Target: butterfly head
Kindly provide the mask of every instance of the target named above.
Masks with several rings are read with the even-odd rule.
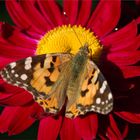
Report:
[[[79,52],[81,54],[85,54],[83,55],[91,57],[92,53],[92,51],[89,47],[89,44],[87,43],[85,43],[84,46],[80,47]]]

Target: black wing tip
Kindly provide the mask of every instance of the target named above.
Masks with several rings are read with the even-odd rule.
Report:
[[[10,80],[7,75],[6,72],[6,71],[7,70],[4,69],[0,70],[0,75],[4,81],[8,83],[9,84],[11,84]]]
[[[0,70],[0,75],[4,80],[6,73],[5,69],[1,69],[3,70]]]

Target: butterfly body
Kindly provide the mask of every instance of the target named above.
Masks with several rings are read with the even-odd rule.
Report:
[[[1,74],[4,80],[13,85],[23,88],[32,94],[35,100],[38,104],[42,106],[45,112],[53,114],[57,114],[61,110],[65,103],[66,106],[65,116],[69,118],[74,118],[80,115],[84,115],[88,112],[94,111],[103,114],[107,114],[112,110],[113,104],[113,98],[109,87],[107,82],[102,74],[96,65],[90,60],[89,56],[89,52],[88,45],[86,44],[82,47],[81,47],[76,55],[72,55],[68,53],[45,54],[26,58],[10,64],[5,67],[1,72]]]

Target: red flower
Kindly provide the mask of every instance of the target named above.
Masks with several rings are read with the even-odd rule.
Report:
[[[99,67],[108,81],[114,97],[114,107],[113,112],[108,115],[104,116],[94,113],[90,113],[84,116],[73,119],[64,118],[62,114],[55,117],[47,116],[43,116],[43,109],[36,103],[34,101],[31,94],[19,88],[11,86],[0,79],[0,104],[5,107],[0,116],[0,132],[2,133],[6,132],[10,135],[18,134],[26,129],[34,123],[36,119],[40,119],[38,138],[39,140],[52,139],[56,139],[60,135],[61,140],[77,139],[75,140],[82,139],[88,140],[96,138],[107,139],[105,138],[114,139],[124,139],[128,133],[129,127],[129,123],[140,123],[140,110],[138,107],[140,104],[139,100],[140,98],[139,93],[140,89],[139,85],[140,79],[140,53],[139,49],[140,45],[140,36],[137,32],[137,26],[140,22],[139,18],[130,22],[129,24],[117,31],[114,30],[120,17],[121,5],[119,0],[115,1],[101,0],[94,11],[91,10],[92,2],[91,0],[85,1],[69,1],[65,0],[63,3],[63,9],[62,11],[55,1],[18,1],[14,0],[10,1],[6,1],[6,6],[10,15],[16,26],[11,26],[2,22],[0,28],[1,32],[0,43],[1,44],[0,51],[0,68],[2,68],[9,63],[28,56],[34,55],[39,41],[45,33],[54,28],[63,24],[78,25],[85,27],[95,33],[103,46],[103,52],[100,58]],[[67,16],[62,13],[66,12]],[[122,122],[120,125],[117,121]]]

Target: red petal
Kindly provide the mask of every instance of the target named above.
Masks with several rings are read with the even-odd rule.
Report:
[[[6,1],[6,7],[9,13],[11,18],[12,18],[14,22],[19,28],[24,29],[28,29],[30,31],[36,32],[42,34],[43,32],[33,24],[31,19],[30,18],[32,17],[28,18],[27,16],[24,12],[21,6],[16,0],[11,0],[13,1]]]
[[[103,47],[114,47],[114,42],[116,45],[118,41],[119,43],[122,42],[130,41],[134,39],[135,36],[136,38],[137,30],[137,23],[134,19],[133,21],[124,27],[125,28],[120,29],[117,31],[113,33],[112,33],[101,40],[103,45],[105,46]]]
[[[112,44],[109,49],[110,52],[125,52],[123,51],[127,52],[131,52],[134,51],[138,49],[140,45],[140,36],[139,36],[129,39],[126,40],[126,39],[122,41],[119,42],[119,40],[115,42],[111,43]],[[105,48],[107,47],[106,45]]]
[[[135,2],[137,5],[138,7],[140,4],[140,0],[135,0]]]
[[[30,35],[30,37],[36,39],[38,41],[42,38],[44,34],[43,35],[36,33],[38,32],[33,32],[29,31],[26,29],[22,31],[24,33],[25,31],[25,33]]]
[[[97,6],[91,17],[90,21],[89,19],[88,27],[92,29],[96,34],[97,36],[101,37],[107,34],[111,31],[112,31],[115,26],[116,26],[118,21],[120,17],[121,6],[120,3],[121,3],[120,0],[111,1],[109,0],[101,0]]]
[[[10,41],[10,45],[11,44],[25,48],[31,49],[35,49],[37,45],[38,41],[29,37],[26,35],[22,33],[17,29],[14,27],[9,25],[9,24],[4,23],[0,25],[1,30],[2,38],[5,39],[5,43],[6,42],[6,40],[8,45]]]
[[[121,112],[116,112],[114,113],[123,119],[131,123],[135,123],[140,124],[140,114],[133,113],[127,112],[123,112],[125,111]]]
[[[52,117],[46,117],[46,118],[41,120],[40,122],[38,136],[38,140],[47,140],[45,139],[52,140],[56,140],[58,136],[62,121],[62,117],[56,118],[56,119]]]
[[[26,57],[34,55],[35,51],[30,49],[25,48],[21,48],[17,46],[11,45],[13,44],[1,43],[1,42],[0,40],[1,46],[0,50],[1,60],[4,59],[2,60],[6,59],[4,60],[7,61],[11,60],[9,61],[13,60],[11,61],[15,60],[22,59]],[[12,60],[9,59],[10,57],[11,59]],[[2,62],[4,63],[6,62],[4,62]]]
[[[18,92],[17,90],[17,93],[12,92],[14,93],[12,93],[0,92],[0,104],[2,105],[15,106],[24,105],[32,101],[33,101],[33,99],[32,95],[26,92],[27,91]]]
[[[3,79],[0,77],[0,85],[4,84],[5,83]],[[1,89],[1,85],[0,87]]]
[[[1,61],[0,65],[0,69],[4,67],[5,66],[7,65],[5,64],[9,64],[9,63],[17,60],[12,58],[8,58],[2,57],[0,55],[0,63]]]
[[[140,76],[140,65],[139,67],[137,66],[124,66],[119,68],[122,70],[123,74],[124,77],[127,78],[131,78],[135,77]]]
[[[42,1],[38,0],[37,2],[38,2],[40,9],[42,12],[44,16],[44,19],[45,17],[47,21],[51,26],[52,28],[56,26],[61,25],[63,24],[60,10],[58,6],[54,0],[46,1]]]
[[[115,64],[120,66],[121,68],[121,65],[130,65],[134,64],[139,61],[140,61],[140,51],[131,51],[129,52],[123,52],[119,53],[119,52],[114,53],[110,53],[107,55],[107,59],[112,62],[115,63]]]
[[[91,10],[92,4],[92,0],[84,0],[82,1],[81,2],[81,6],[79,12],[79,13],[76,24],[81,24],[79,25],[85,26],[85,25],[87,22],[89,18]]]
[[[36,28],[42,32],[43,33],[44,33],[49,30],[51,29],[51,27],[47,21],[45,21],[45,19],[38,9],[37,9],[35,5],[35,1],[20,1],[19,3],[21,6],[25,14],[28,18],[30,20],[31,24],[32,25],[36,26]]]
[[[3,105],[13,105],[11,106],[20,105],[24,105],[32,101],[33,101],[33,96],[31,94],[24,90],[18,87],[16,87],[6,83],[2,80],[3,81],[0,85],[0,104]],[[18,101],[20,102],[17,102]]]
[[[75,24],[78,12],[78,0],[64,0],[63,3],[63,7],[64,7],[63,11],[66,12],[66,17],[65,17],[67,21],[67,24],[71,24],[71,25]]]
[[[107,129],[107,130],[106,134],[109,139],[114,140],[119,140],[117,139],[121,140],[122,138],[122,136],[120,132],[114,119],[112,115],[109,115],[110,125]]]
[[[86,116],[83,118],[78,117],[74,120],[75,124],[75,127],[78,133],[84,140],[88,140],[95,139],[96,137],[96,135],[98,127],[98,119],[96,114],[92,114],[88,116]]]
[[[140,25],[140,17],[139,17],[136,19],[138,25],[139,23]]]
[[[124,137],[125,139],[128,134],[129,128],[128,124],[126,124],[122,135],[124,140]]]
[[[64,118],[62,126],[60,133],[61,140],[81,140],[81,139],[75,128],[74,123],[74,121],[72,119]]]
[[[33,104],[32,106],[20,107],[6,107],[3,111],[0,117],[0,132],[3,132],[1,133],[8,131],[9,133],[9,135],[14,135],[19,133],[23,131],[28,128],[28,127],[32,125],[32,123],[36,120],[32,118],[31,115],[34,111],[35,109]]]

